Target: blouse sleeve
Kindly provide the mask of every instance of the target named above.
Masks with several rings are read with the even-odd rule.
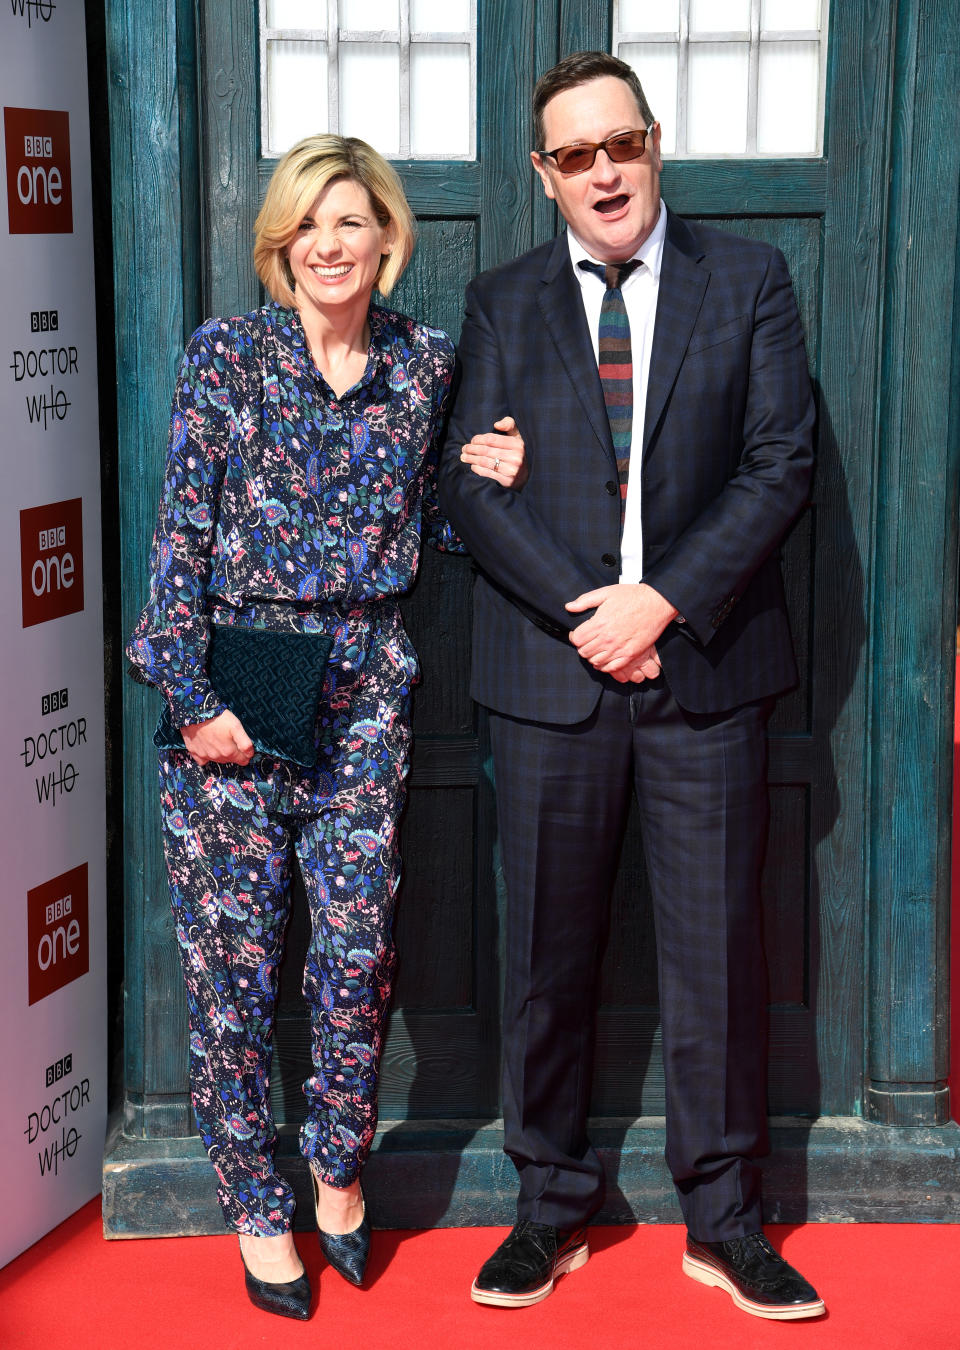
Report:
[[[209,627],[205,604],[220,493],[230,444],[236,439],[238,426],[231,377],[238,358],[228,341],[228,325],[216,320],[203,325],[191,338],[180,366],[173,400],[163,491],[149,562],[150,596],[126,647],[133,677],[160,690],[168,700],[173,724],[180,726],[211,719],[225,709],[207,680],[206,661]]]
[[[440,509],[438,493],[438,466],[457,383],[458,368],[452,342],[444,334],[444,346],[439,355],[442,361],[434,394],[434,411],[431,440],[425,465],[423,501],[423,540],[439,552],[466,555],[468,551]]]

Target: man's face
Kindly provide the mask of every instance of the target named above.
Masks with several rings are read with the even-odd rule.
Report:
[[[627,260],[651,232],[658,218],[660,201],[660,127],[656,124],[639,159],[618,163],[611,161],[605,150],[598,151],[592,167],[576,175],[563,176],[552,159],[534,153],[530,156],[548,197],[555,200],[563,217],[588,252],[601,262],[614,262]],[[641,129],[644,123],[633,94],[626,82],[614,76],[604,76],[555,95],[544,109],[545,148],[552,150],[579,142],[599,143],[620,132]]]

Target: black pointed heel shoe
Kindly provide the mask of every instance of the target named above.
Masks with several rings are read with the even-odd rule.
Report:
[[[364,1202],[363,1217],[358,1228],[348,1233],[340,1235],[329,1234],[321,1228],[317,1216],[317,1227],[320,1247],[329,1264],[347,1281],[359,1288],[362,1284],[370,1249],[371,1229]],[[310,1170],[315,1202],[315,1212],[318,1217],[319,1205],[319,1182],[311,1165]]]
[[[241,1258],[244,1268],[246,1290],[252,1304],[263,1311],[300,1320],[308,1320],[310,1313],[311,1291],[306,1271],[295,1280],[283,1283],[274,1283],[261,1280],[251,1274],[247,1267],[241,1246]]]

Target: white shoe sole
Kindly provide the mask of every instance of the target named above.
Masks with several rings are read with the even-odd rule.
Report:
[[[820,1316],[825,1312],[825,1303],[820,1299],[802,1304],[795,1304],[780,1308],[754,1302],[744,1296],[730,1279],[714,1267],[698,1260],[688,1253],[684,1253],[682,1264],[683,1272],[693,1279],[707,1286],[723,1288],[729,1294],[737,1307],[750,1314],[770,1320],[795,1320]]]
[[[556,1279],[585,1265],[589,1258],[589,1246],[585,1241],[581,1246],[566,1255],[557,1263],[552,1277],[537,1289],[523,1294],[513,1295],[480,1289],[475,1280],[471,1288],[471,1298],[476,1302],[492,1306],[514,1308],[530,1306],[546,1298],[553,1290]]]

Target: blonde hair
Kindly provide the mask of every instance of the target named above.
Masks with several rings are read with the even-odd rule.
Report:
[[[365,189],[381,228],[393,226],[394,240],[390,253],[383,258],[376,286],[387,297],[403,273],[412,253],[415,241],[415,222],[397,173],[381,155],[362,139],[319,133],[299,141],[278,161],[256,220],[253,259],[258,276],[275,301],[286,307],[296,308],[292,273],[285,253],[300,224],[324,189],[335,180],[352,180]]]

